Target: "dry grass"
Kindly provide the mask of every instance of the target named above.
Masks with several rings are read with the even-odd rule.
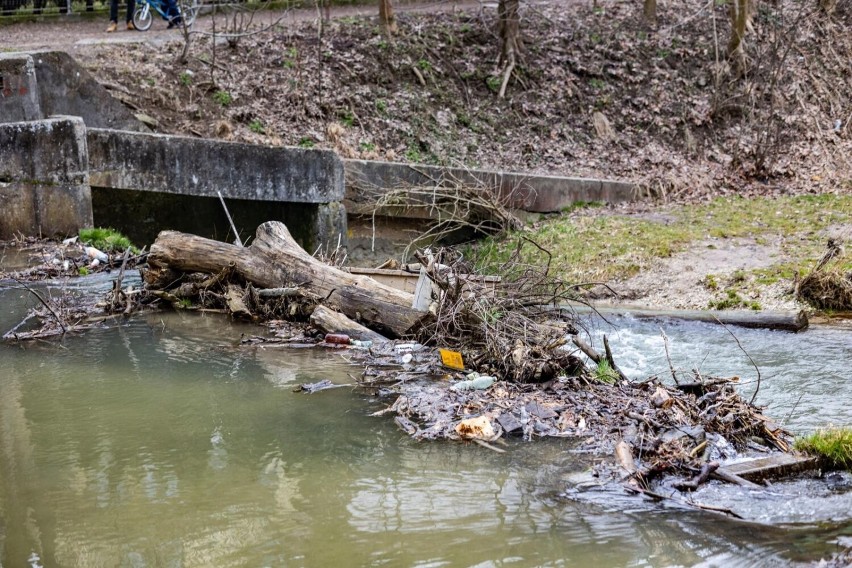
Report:
[[[845,255],[839,241],[832,239],[828,241],[827,250],[814,269],[801,280],[798,287],[798,296],[802,299],[818,309],[843,311],[852,309],[852,272],[848,268],[852,260],[849,256]]]

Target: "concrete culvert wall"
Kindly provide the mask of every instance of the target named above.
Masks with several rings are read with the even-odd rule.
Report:
[[[81,227],[92,226],[91,196],[88,181],[88,160],[85,127],[81,119],[74,117],[58,117],[42,121],[0,124],[0,234],[0,238],[12,238],[19,235],[64,236],[77,233]]]

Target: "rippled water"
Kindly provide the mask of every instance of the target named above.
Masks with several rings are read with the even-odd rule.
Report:
[[[367,416],[383,404],[346,387],[308,395],[291,392],[297,383],[329,379],[343,385],[354,371],[338,354],[320,350],[245,349],[236,347],[240,334],[258,331],[217,317],[157,313],[67,339],[60,344],[0,345],[0,562],[4,566],[603,566],[775,565],[818,558],[834,549],[831,541],[848,533],[849,515],[761,518],[747,524],[704,513],[651,506],[637,498],[574,483],[588,466],[587,456],[571,452],[570,441],[512,442],[506,454],[454,443],[415,443],[388,419]],[[780,370],[770,372],[759,398],[784,414],[805,391],[789,423],[804,429],[822,421],[806,415],[810,408],[820,408],[822,420],[850,421],[838,399],[844,383],[816,386],[839,372],[825,359],[828,375],[816,377],[810,372],[821,364],[802,362],[808,373],[794,380]],[[640,327],[612,335],[620,363],[636,357],[631,373],[659,372],[652,326],[646,335]],[[700,361],[714,334],[699,326],[696,330],[667,328],[677,353]],[[21,290],[0,291],[0,332],[10,328],[22,317],[28,300]],[[703,360],[725,360],[745,379],[747,372],[730,349]],[[834,346],[834,338],[808,334],[784,337],[791,346],[810,336]],[[768,502],[775,498],[726,493],[717,498]],[[819,507],[824,482],[804,491]],[[680,335],[694,339],[689,348]]]

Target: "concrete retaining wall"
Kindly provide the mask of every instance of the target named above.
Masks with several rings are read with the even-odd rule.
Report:
[[[352,214],[364,213],[372,204],[362,205],[361,192],[376,188],[395,188],[407,185],[432,187],[437,185],[462,183],[491,188],[512,208],[541,213],[560,211],[574,203],[596,201],[614,203],[635,200],[635,186],[628,182],[582,178],[572,178],[469,169],[357,160],[345,160],[347,191],[347,207]],[[395,212],[400,216],[404,216],[404,212]]]
[[[38,92],[41,118],[57,115],[80,116],[89,128],[110,128],[134,131],[149,131],[125,105],[115,98],[66,52],[45,51],[43,52],[30,52],[38,79]],[[122,49],[119,45],[115,49]]]
[[[264,146],[167,135],[134,133],[122,131],[90,128],[88,132],[92,186],[173,193],[214,198],[219,190],[224,197],[262,201],[282,201],[298,203],[326,203],[342,200],[344,192],[343,166],[336,154],[330,151]]]
[[[88,181],[88,160],[85,125],[81,119],[74,117],[56,117],[45,121],[0,124],[0,234],[0,238],[12,238],[18,235],[61,236],[76,234],[81,227],[91,227],[93,221],[90,189]]]
[[[42,119],[38,96],[38,88],[33,60],[29,55],[19,54],[0,54],[0,122],[18,122]]]

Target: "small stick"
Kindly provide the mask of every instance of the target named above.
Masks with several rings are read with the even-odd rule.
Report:
[[[496,447],[483,440],[476,438],[471,438],[471,441],[481,446],[496,452],[499,453],[506,453],[506,450]]]
[[[217,194],[221,203],[232,230],[234,233],[236,241],[239,247],[243,247],[244,246],[240,238],[234,223],[220,191],[217,190]]]
[[[68,332],[61,318],[57,314],[51,306],[45,301],[43,297],[34,290],[28,286],[23,282],[17,279],[15,280],[18,284],[31,293],[46,307],[56,320],[62,330],[63,335]]]
[[[706,505],[692,501],[686,501],[673,496],[669,496],[649,490],[631,486],[624,485],[626,490],[636,493],[640,493],[657,500],[663,501],[670,500],[685,506],[693,507],[698,509],[727,514],[738,519],[744,519],[741,515],[728,508]]]
[[[612,369],[616,371],[622,380],[629,382],[628,378],[625,374],[616,364],[614,360],[607,336],[603,334],[603,341],[605,349],[606,359]]]
[[[589,345],[582,340],[579,336],[573,334],[572,338],[572,342],[595,363],[599,363],[603,359],[600,354]]]
[[[669,351],[669,340],[667,336],[662,328],[660,328],[661,333],[664,341],[664,346],[667,359],[673,379],[676,385],[680,386],[680,384],[676,376],[676,372],[673,366]]]
[[[119,306],[122,283],[124,274],[130,251],[129,247],[125,249],[125,250],[118,276],[114,282],[113,299],[112,303],[115,307]]]
[[[747,357],[755,369],[757,374],[757,385],[749,404],[753,405],[761,385],[761,374],[758,366],[750,355],[742,346],[739,340],[733,332],[727,326],[714,316],[717,322],[723,326],[726,331],[732,336],[740,349]]]

